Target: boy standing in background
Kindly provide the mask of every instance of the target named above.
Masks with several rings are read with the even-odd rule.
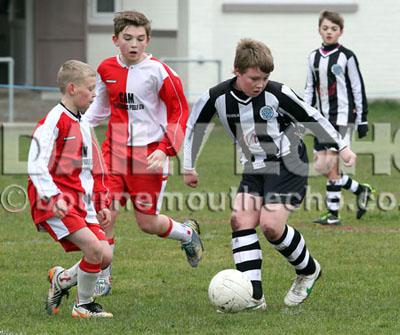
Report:
[[[330,122],[340,134],[346,145],[350,147],[353,127],[353,123],[357,128],[359,138],[366,137],[368,130],[367,118],[368,108],[364,84],[356,57],[352,51],[339,44],[339,39],[343,33],[344,21],[341,14],[325,10],[321,13],[319,19],[319,33],[323,39],[322,47],[314,51],[309,55],[306,87],[304,97],[305,102],[317,108]],[[313,222],[325,225],[341,225],[339,214],[341,192],[342,188],[349,190],[357,196],[357,220],[365,214],[373,189],[369,184],[362,184],[358,182],[339,170],[339,156],[337,146],[332,146],[321,143],[314,137],[314,166],[316,171],[327,177],[326,192],[326,203],[328,211]]]

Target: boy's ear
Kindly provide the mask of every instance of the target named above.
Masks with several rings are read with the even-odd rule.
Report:
[[[112,36],[112,40],[115,46],[118,47],[118,37],[114,35]]]
[[[73,96],[71,95],[74,95],[75,91],[75,85],[71,82],[69,82],[66,86],[66,91],[69,95]]]

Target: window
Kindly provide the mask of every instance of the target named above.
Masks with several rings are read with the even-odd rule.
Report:
[[[88,17],[88,23],[92,25],[110,25],[114,16],[114,13],[121,10],[121,4],[122,0],[87,0],[88,11],[87,9]]]

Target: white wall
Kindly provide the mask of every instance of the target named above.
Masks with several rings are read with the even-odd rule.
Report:
[[[271,48],[275,61],[276,68],[270,79],[286,83],[302,96],[305,81],[306,65],[306,58],[310,51],[318,47],[321,42],[317,31],[318,21],[318,14],[248,13],[239,14],[235,13],[222,13],[222,0],[205,0],[201,1],[189,0],[191,7],[189,11],[190,40],[189,57],[201,56],[207,58],[211,57],[220,58],[224,60],[223,76],[227,78],[231,75],[235,47],[238,40],[244,37],[249,37],[261,40]],[[395,0],[357,0],[360,9],[355,13],[344,14],[345,28],[341,43],[354,51],[358,58],[367,89],[367,95],[371,98],[400,98],[400,2]],[[190,86],[199,86],[199,78],[192,78]],[[207,73],[203,73],[203,77],[207,77]]]
[[[178,27],[178,0],[121,0],[121,10],[136,10],[144,13],[151,22],[152,30],[167,31],[176,31]],[[87,37],[87,60],[89,64],[95,67],[104,59],[118,53],[118,49],[114,45],[111,38],[113,31],[113,23],[111,15],[106,26],[109,26],[109,32],[105,33],[89,33]],[[162,44],[158,37],[154,37],[154,43],[150,44],[150,52],[153,44],[157,50],[160,43]],[[158,55],[156,56],[160,57],[163,55]]]
[[[275,70],[270,79],[286,83],[302,96],[305,80],[307,54],[322,43],[317,31],[318,13],[222,13],[223,0],[184,0],[187,4],[179,6],[178,0],[123,0],[123,9],[135,9],[143,12],[151,19],[153,29],[178,30],[178,38],[184,38],[177,43],[186,47],[176,53],[182,57],[195,58],[215,58],[223,60],[223,80],[232,76],[232,66],[236,44],[240,38],[249,37],[261,40],[271,48],[275,61]],[[355,0],[359,7],[358,12],[344,14],[345,28],[341,43],[355,52],[358,58],[369,98],[400,98],[400,0]],[[216,66],[213,64],[189,65],[187,72],[183,74],[187,95],[191,101],[195,100],[201,93],[217,82]],[[102,59],[116,52],[111,40],[110,34],[90,34],[88,38],[88,62],[95,66]],[[187,27],[187,34],[179,34],[180,26]],[[178,13],[180,9],[179,18],[185,17],[186,22],[178,21]],[[183,68],[175,64],[169,64],[178,69]]]

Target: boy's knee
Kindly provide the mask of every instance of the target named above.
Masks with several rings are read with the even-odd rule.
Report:
[[[230,222],[232,230],[235,231],[241,230],[242,227],[240,215],[236,214],[238,213],[234,213],[231,215],[231,219]]]
[[[90,263],[97,264],[102,263],[103,255],[103,249],[101,244],[100,241],[97,241],[91,245],[85,256],[88,260]]]

